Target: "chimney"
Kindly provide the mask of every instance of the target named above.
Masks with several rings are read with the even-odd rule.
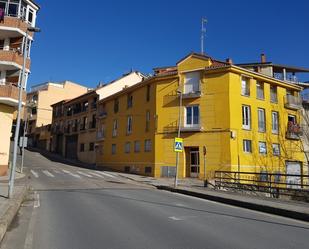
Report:
[[[261,55],[261,63],[266,63],[266,56],[263,52]]]
[[[233,62],[231,58],[227,58],[226,61],[228,64],[233,64]]]

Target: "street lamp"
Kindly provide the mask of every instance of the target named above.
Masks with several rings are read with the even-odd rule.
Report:
[[[22,105],[22,98],[23,88],[25,87],[24,83],[25,71],[26,64],[27,54],[29,50],[28,46],[29,34],[28,32],[40,32],[40,29],[36,27],[28,27],[26,33],[25,37],[25,41],[23,50],[23,61],[22,72],[18,85],[19,91],[18,98],[18,102],[17,119],[15,132],[14,137],[14,138],[13,160],[10,172],[9,186],[8,193],[8,198],[11,198],[13,193],[15,176],[16,163],[17,155],[18,139],[19,137],[21,113]]]
[[[179,88],[177,89],[177,93],[179,96],[179,107],[178,124],[178,132],[177,136],[178,138],[180,137],[181,127],[181,118],[182,102],[182,94],[183,94],[181,89]],[[176,170],[174,186],[176,188],[178,184],[178,178],[179,162],[179,153],[177,150],[176,155]]]

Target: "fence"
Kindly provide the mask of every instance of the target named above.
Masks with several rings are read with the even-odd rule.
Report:
[[[259,173],[247,172],[225,171],[215,171],[215,188],[220,189],[224,188],[227,189],[241,190],[252,191],[257,192],[268,193],[273,197],[277,198],[281,195],[284,195],[296,197],[304,197],[309,200],[309,175],[300,175],[277,173],[273,173],[263,172]]]

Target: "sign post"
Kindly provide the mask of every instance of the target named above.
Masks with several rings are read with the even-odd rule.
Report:
[[[179,153],[182,152],[183,152],[183,139],[178,137],[176,137],[174,141],[174,150],[176,153],[176,167],[175,182],[174,187],[176,188],[178,184],[178,171],[179,157]]]
[[[204,187],[207,187],[208,186],[208,182],[206,178],[206,158],[207,150],[206,146],[203,146],[203,150],[204,164]]]

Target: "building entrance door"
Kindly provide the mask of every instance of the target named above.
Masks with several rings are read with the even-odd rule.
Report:
[[[199,150],[199,148],[191,148],[190,151],[190,177],[197,177],[199,176],[200,168]]]

